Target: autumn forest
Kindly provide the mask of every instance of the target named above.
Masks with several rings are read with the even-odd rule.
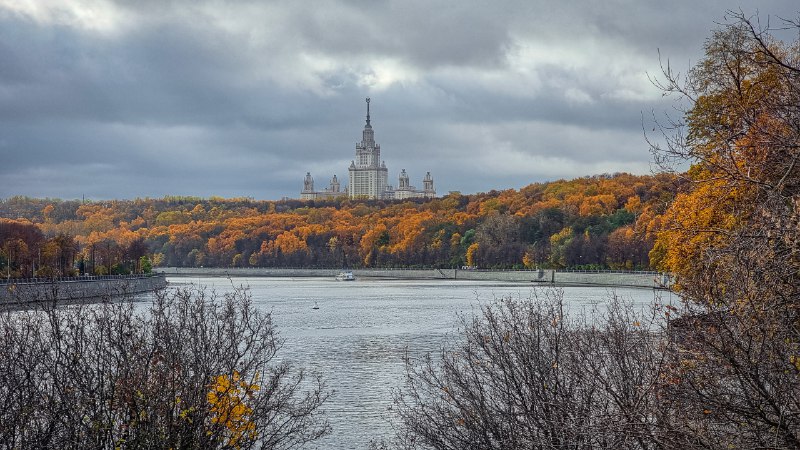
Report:
[[[130,200],[86,201],[14,197],[0,201],[0,267],[11,277],[122,273],[141,271],[144,265],[191,267],[434,267],[614,269],[652,269],[650,254],[661,215],[680,189],[683,181],[673,175],[640,176],[616,174],[532,184],[523,188],[468,195],[452,193],[441,198],[423,201],[357,201],[344,198],[333,201],[257,201],[250,199],[175,197]]]

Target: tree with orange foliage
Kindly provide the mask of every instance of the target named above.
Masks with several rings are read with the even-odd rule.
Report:
[[[687,132],[671,136],[665,147],[655,149],[664,164],[674,160],[691,162],[689,191],[677,197],[663,220],[653,253],[660,268],[674,272],[688,313],[673,322],[674,369],[664,393],[673,399],[670,405],[682,421],[677,432],[684,433],[704,448],[800,448],[800,366],[797,354],[800,343],[800,166],[800,41],[781,43],[769,29],[741,13],[728,13],[732,21],[713,33],[705,47],[705,57],[691,70],[685,83],[667,68],[663,87],[667,92],[678,94],[691,106],[685,113]],[[800,23],[784,22],[783,26],[800,33]]]
[[[275,248],[283,254],[286,255],[290,255],[295,253],[307,251],[307,246],[305,241],[300,239],[294,234],[287,231],[277,236],[275,240]]]
[[[467,195],[452,193],[440,199],[391,201],[362,201],[340,200],[325,202],[283,201],[277,202],[231,199],[169,196],[162,199],[138,199],[131,201],[85,202],[24,199],[0,200],[0,215],[29,218],[46,236],[73,235],[83,247],[78,265],[90,272],[109,272],[133,269],[130,244],[137,239],[143,239],[151,260],[172,266],[211,266],[250,265],[335,267],[356,266],[416,266],[457,267],[465,264],[466,251],[474,242],[474,237],[463,240],[473,230],[493,228],[499,217],[507,217],[519,225],[518,230],[494,240],[486,233],[475,258],[488,267],[519,268],[526,250],[540,267],[557,258],[551,256],[550,237],[566,226],[572,226],[584,238],[573,240],[563,266],[574,266],[589,259],[599,265],[604,263],[609,233],[630,222],[619,222],[623,204],[635,218],[655,222],[674,192],[674,182],[662,176],[635,176],[627,174],[613,174],[534,184],[518,190],[510,189]]]

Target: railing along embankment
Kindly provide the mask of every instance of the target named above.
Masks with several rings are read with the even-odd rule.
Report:
[[[406,268],[373,268],[369,269],[351,269],[356,278],[417,279],[445,279],[506,282],[521,282],[567,286],[583,286],[628,287],[667,289],[672,286],[672,278],[665,274],[647,271],[616,271],[608,270],[586,271],[557,271],[550,269],[510,270],[471,269]],[[315,277],[334,277],[342,270],[313,268],[262,268],[255,267],[247,268],[187,268],[167,267],[158,269],[170,276],[186,277],[203,276],[244,277],[288,277],[292,278]]]
[[[166,287],[167,283],[165,274],[161,273],[154,274],[122,275],[67,277],[22,279],[0,279],[0,304],[17,304],[50,301],[70,301],[97,298],[112,298],[153,291]]]

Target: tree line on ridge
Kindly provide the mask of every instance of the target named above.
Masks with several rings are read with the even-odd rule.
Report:
[[[664,210],[684,184],[679,177],[671,175],[640,176],[616,174],[532,184],[523,188],[468,195],[453,193],[439,199],[408,201],[359,201],[343,198],[330,201],[258,201],[242,198],[235,199],[182,197],[84,202],[14,197],[0,201],[0,259],[0,266],[14,277],[40,274],[93,273],[124,273],[141,270],[143,256],[154,265],[188,267],[435,267],[621,269],[649,269],[655,229]],[[71,241],[63,248],[44,245],[54,238]],[[52,264],[54,253],[69,260],[74,265]],[[47,257],[39,262],[42,249]]]

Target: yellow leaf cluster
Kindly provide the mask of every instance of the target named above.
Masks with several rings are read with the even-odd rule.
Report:
[[[247,404],[245,400],[252,397],[256,391],[260,390],[257,377],[252,383],[243,380],[239,372],[234,371],[232,375],[220,375],[214,378],[207,394],[207,400],[210,406],[211,424],[222,425],[227,429],[227,445],[238,449],[243,438],[251,440],[257,437],[256,425],[252,420],[253,409]]]

